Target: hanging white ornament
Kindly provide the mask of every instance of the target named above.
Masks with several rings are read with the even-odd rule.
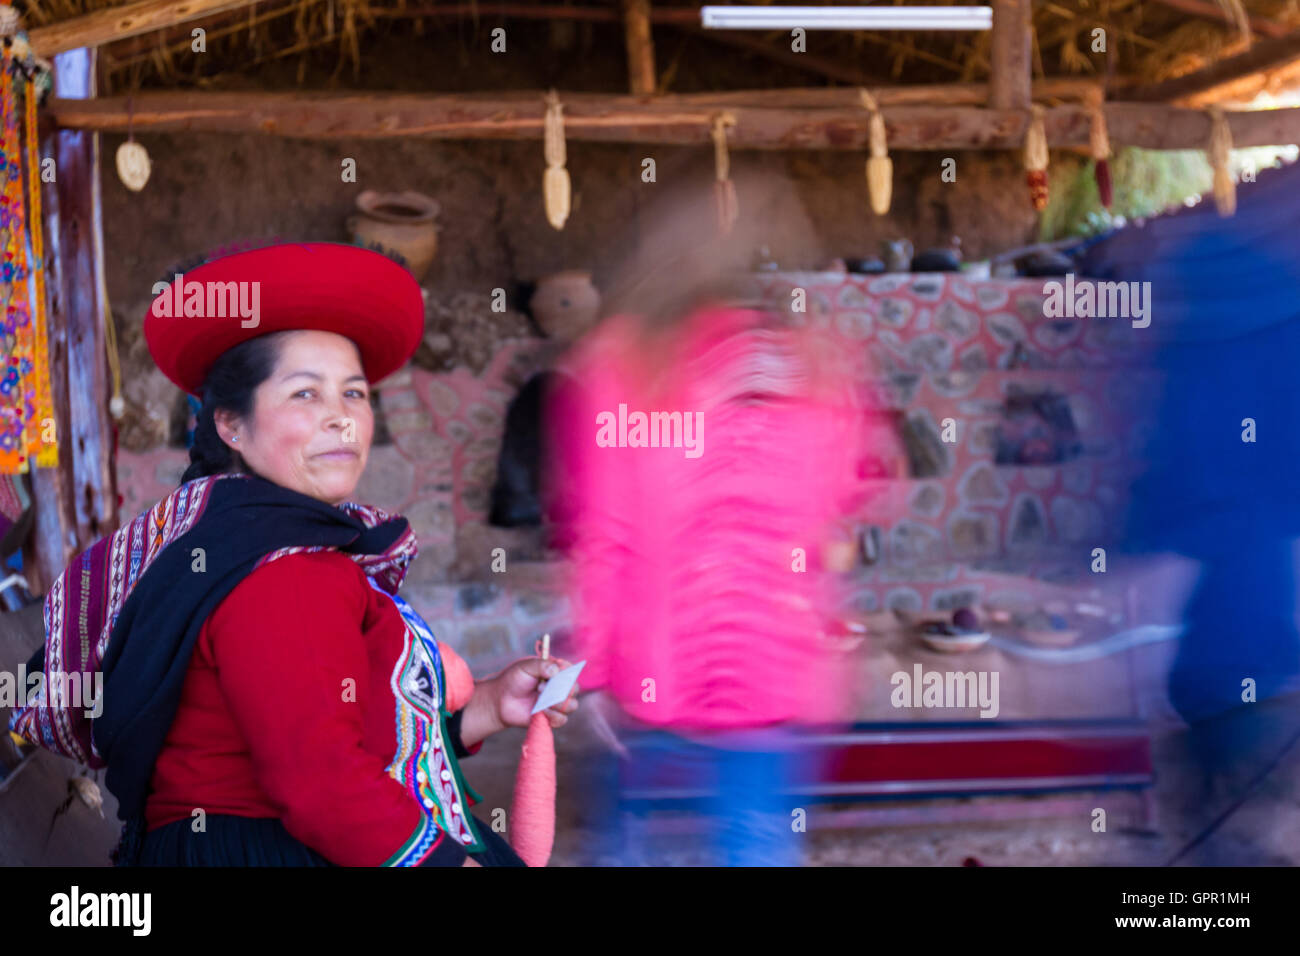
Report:
[[[116,166],[119,177],[129,190],[138,192],[143,189],[150,176],[151,164],[145,148],[134,141],[133,128],[134,124],[133,93],[127,97],[128,129],[128,140],[119,147],[116,154]]]
[[[116,154],[116,166],[119,177],[129,190],[138,191],[143,189],[150,176],[151,166],[149,157],[144,147],[132,140],[120,145]]]

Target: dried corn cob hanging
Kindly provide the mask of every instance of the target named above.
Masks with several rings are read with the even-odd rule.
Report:
[[[1208,153],[1213,172],[1213,192],[1216,206],[1221,217],[1229,217],[1235,213],[1236,205],[1235,183],[1229,170],[1230,152],[1232,148],[1232,138],[1228,123],[1221,107],[1211,106],[1208,111],[1212,122],[1212,128]]]
[[[548,221],[557,230],[562,230],[570,212],[571,186],[570,178],[565,166],[567,157],[565,142],[562,109],[556,90],[551,90],[545,98],[546,108],[544,120],[544,153],[546,164],[543,183],[545,208]]]
[[[1090,152],[1094,162],[1094,173],[1102,207],[1109,209],[1113,200],[1113,188],[1109,163],[1111,150],[1103,105],[1104,93],[1099,87],[1089,93],[1087,107],[1090,119]]]
[[[1026,138],[1024,157],[1031,200],[1035,210],[1042,211],[1048,204],[1048,149],[1044,125],[1044,108],[1038,104],[1031,105],[1032,116]]]
[[[886,215],[890,207],[892,192],[892,160],[888,157],[885,125],[877,103],[872,95],[865,89],[859,89],[862,106],[870,111],[869,132],[869,157],[866,163],[866,175],[871,208],[876,215]]]
[[[711,135],[715,149],[715,165],[716,181],[714,185],[716,208],[720,233],[725,236],[729,234],[738,218],[738,202],[733,182],[729,179],[729,160],[726,128],[737,125],[733,114],[724,112],[714,117],[711,130]]]

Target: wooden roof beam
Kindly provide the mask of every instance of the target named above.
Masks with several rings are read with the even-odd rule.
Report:
[[[870,86],[884,82],[881,77],[867,74],[851,66],[842,65],[810,53],[795,53],[787,47],[773,46],[759,38],[738,32],[718,30],[707,30],[699,26],[683,27],[699,38],[719,44],[747,51],[782,65],[817,74],[832,80],[857,86]]]
[[[392,138],[535,140],[542,136],[544,108],[540,91],[508,94],[414,95],[409,94],[149,93],[135,95],[129,116],[125,97],[90,100],[51,100],[47,110],[60,127],[122,133],[133,123],[137,134],[156,131],[258,132],[305,139]],[[689,105],[624,96],[569,93],[560,95],[565,107],[565,131],[568,141],[708,145],[711,120],[719,106],[700,99]],[[965,107],[899,106],[882,109],[890,147],[895,150],[1021,149],[1029,117],[1025,111]],[[727,137],[731,149],[839,149],[861,151],[867,147],[867,117],[862,107],[821,109],[728,105],[738,122]],[[1111,143],[1157,149],[1202,149],[1209,143],[1211,121],[1205,111],[1142,103],[1108,103],[1105,108]],[[1300,108],[1230,112],[1227,117],[1236,147],[1300,144]],[[1047,109],[1045,120],[1049,145],[1055,149],[1083,145],[1089,142],[1090,116],[1081,104]]]
[[[852,108],[861,105],[856,86],[744,90],[660,95],[649,101],[661,105],[680,105],[707,104],[713,106],[744,105],[762,107]],[[985,106],[988,102],[989,84],[985,82],[954,83],[867,85],[880,106],[922,105],[939,106]],[[1083,101],[1101,85],[1098,79],[1070,77],[1051,77],[1038,80],[1031,86],[1034,100]]]
[[[254,0],[142,0],[125,6],[105,9],[31,30],[28,35],[30,45],[36,54],[44,57],[79,48],[94,48],[120,40],[249,5]]]
[[[625,29],[625,38],[629,75],[629,91],[635,95],[651,95],[656,89],[653,43],[651,33],[651,13],[650,0],[623,0],[623,9]]]
[[[1274,90],[1300,82],[1300,29],[1281,37],[1257,42],[1247,51],[1219,61],[1192,73],[1157,83],[1126,87],[1121,94],[1125,100],[1144,102],[1163,102],[1191,106],[1236,99],[1245,100],[1267,90]]]
[[[120,69],[150,57],[162,46],[174,54],[190,50],[192,42],[191,29],[200,26],[206,31],[206,38],[209,44],[214,40],[299,11],[303,4],[297,0],[280,0],[275,6],[263,0],[256,0],[255,15],[251,17],[239,9],[224,11],[214,14],[206,14],[202,18],[161,28],[152,34],[143,34],[114,42],[107,49],[101,48],[100,57],[107,55],[112,58],[111,69]],[[325,0],[309,0],[309,3],[319,3]]]
[[[1235,29],[1236,24],[1217,4],[1203,0],[1154,0],[1154,2],[1169,8],[1223,24]],[[1262,36],[1275,37],[1285,36],[1289,32],[1288,27],[1262,17],[1248,15],[1247,20],[1251,31]]]

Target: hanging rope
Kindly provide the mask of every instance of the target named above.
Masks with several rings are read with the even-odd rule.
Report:
[[[1035,210],[1041,212],[1048,205],[1048,148],[1044,124],[1045,109],[1039,104],[1032,104],[1031,109],[1031,118],[1026,137],[1024,156],[1031,201]]]
[[[1235,184],[1229,169],[1232,140],[1230,128],[1221,107],[1215,105],[1208,108],[1212,126],[1208,152],[1208,156],[1213,172],[1213,193],[1219,214],[1223,217],[1231,217],[1236,211],[1236,193]]]
[[[859,88],[861,104],[870,112],[869,129],[869,157],[866,163],[866,175],[871,206],[874,214],[882,216],[889,212],[892,195],[892,161],[888,156],[885,125],[877,101],[865,88]]]
[[[1109,160],[1111,149],[1103,104],[1104,100],[1104,91],[1098,87],[1089,91],[1086,101],[1090,124],[1090,153],[1094,161],[1094,172],[1101,204],[1108,209],[1112,206],[1113,190]]]
[[[571,205],[571,181],[565,165],[567,160],[562,108],[557,92],[553,89],[545,96],[546,110],[544,120],[544,155],[547,167],[544,174],[544,201],[547,218],[552,227],[557,230],[562,230],[570,213]]]
[[[724,236],[729,235],[738,218],[738,202],[734,186],[729,176],[730,170],[726,128],[736,126],[735,116],[727,111],[713,117],[711,132],[715,150],[715,202],[720,233]]]

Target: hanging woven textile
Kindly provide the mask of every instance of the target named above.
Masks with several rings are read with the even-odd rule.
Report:
[[[0,135],[0,241],[3,245],[3,258],[0,262],[0,294],[4,306],[3,330],[0,336],[0,473],[27,473],[33,460],[40,466],[57,465],[57,448],[49,373],[40,206],[39,162],[36,124],[37,88],[29,76],[28,65],[14,55],[14,48],[26,48],[17,44],[5,52],[0,79],[0,112],[4,113]],[[20,110],[27,140],[25,154],[19,135]],[[29,195],[24,195],[24,164],[27,168]]]
[[[35,356],[33,372],[36,409],[34,419],[39,427],[28,431],[28,455],[41,467],[56,467],[58,463],[58,448],[54,425],[55,421],[50,373],[48,339],[48,300],[46,295],[41,188],[37,107],[38,94],[36,84],[29,80],[24,85],[26,147],[31,249],[35,297],[32,310],[32,321],[35,343]]]

